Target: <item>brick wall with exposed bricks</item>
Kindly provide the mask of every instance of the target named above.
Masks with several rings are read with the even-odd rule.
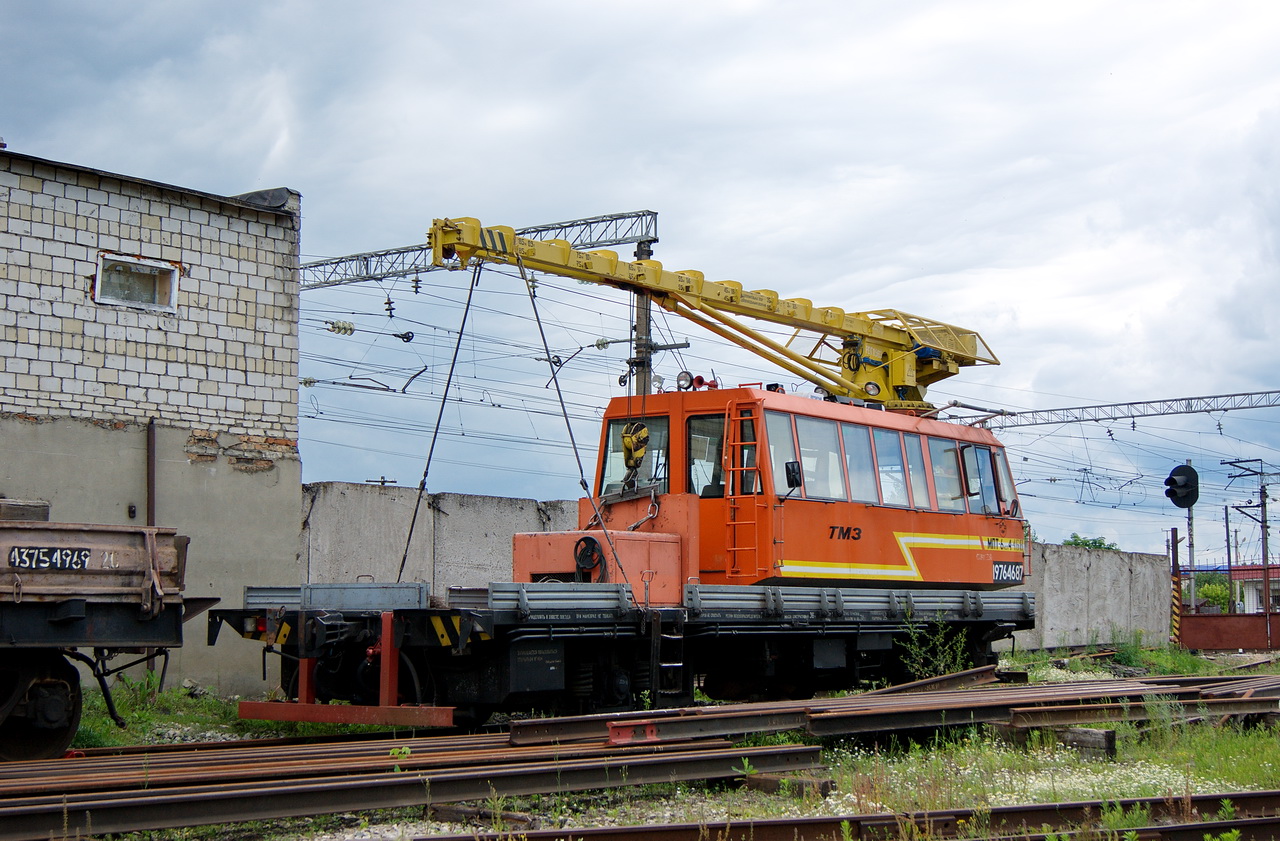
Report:
[[[293,444],[297,437],[299,195],[294,192],[227,198],[0,150],[0,412],[10,416],[65,417],[134,423],[157,417],[167,424]],[[173,288],[161,306],[106,300],[96,284],[105,258],[117,257],[172,269]]]

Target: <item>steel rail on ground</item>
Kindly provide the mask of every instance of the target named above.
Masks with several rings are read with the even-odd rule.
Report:
[[[455,736],[426,736],[400,737],[387,742],[317,741],[284,745],[262,745],[255,742],[228,741],[185,744],[183,750],[169,749],[157,753],[135,752],[120,754],[69,755],[55,760],[16,761],[0,763],[0,786],[23,780],[34,783],[43,778],[84,773],[114,779],[135,769],[159,771],[172,767],[252,766],[267,763],[289,761],[301,765],[313,760],[338,759],[358,759],[378,756],[391,760],[390,748],[408,748],[412,756],[491,749],[510,745],[505,733]],[[175,748],[179,746],[161,745],[165,748]]]
[[[159,789],[51,794],[0,799],[0,841],[87,835],[161,829],[452,802],[524,794],[547,794],[666,782],[742,777],[748,768],[765,773],[786,773],[816,768],[820,762],[819,747],[794,745],[759,748],[723,748],[628,756],[607,756],[557,761],[484,765],[465,768],[390,772],[286,781],[276,780],[164,787]]]
[[[897,694],[858,695],[834,699],[692,707],[547,719],[533,719],[511,722],[511,743],[521,745],[607,741],[618,745],[803,729],[816,736],[849,735],[992,723],[1013,724],[1015,713],[1039,707],[1080,706],[1081,711],[1060,711],[1064,723],[1144,718],[1147,703],[1180,704],[1190,714],[1213,707],[1217,715],[1280,712],[1280,677],[1215,677],[1097,681],[1048,685],[1018,685]],[[1045,717],[1037,727],[1054,724]],[[1123,717],[1115,713],[1121,707],[1127,711]]]
[[[362,752],[341,751],[323,755],[262,755],[254,750],[241,755],[233,751],[187,756],[165,755],[162,762],[152,758],[120,763],[85,761],[51,762],[27,775],[19,767],[0,776],[0,798],[34,797],[45,794],[68,794],[76,792],[103,792],[105,779],[109,779],[112,791],[202,784],[214,781],[225,783],[279,782],[296,779],[485,766],[527,764],[593,758],[620,760],[632,755],[675,752],[686,748],[675,745],[640,745],[623,748],[608,745],[546,746],[514,747],[507,745],[489,745],[484,747],[441,749],[409,739],[392,751]],[[688,746],[693,751],[730,747],[725,740],[708,740]]]
[[[1137,798],[996,807],[988,810],[953,809],[901,814],[888,813],[718,821],[713,822],[576,829],[522,829],[517,832],[476,832],[463,835],[432,835],[430,841],[633,841],[640,839],[647,841],[754,841],[875,841],[905,838],[1005,838],[1023,841],[1043,841],[1051,836],[1070,839],[1077,832],[1092,838],[1119,838],[1122,831],[1100,834],[1098,827],[1104,810],[1120,810],[1129,815],[1144,809],[1153,825],[1133,830],[1138,838],[1174,841],[1202,841],[1205,836],[1221,837],[1221,833],[1239,828],[1241,841],[1280,838],[1280,791],[1230,793],[1171,798]],[[1219,817],[1229,812],[1235,816],[1229,820]]]

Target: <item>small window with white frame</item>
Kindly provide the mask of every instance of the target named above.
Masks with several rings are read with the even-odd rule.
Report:
[[[176,311],[176,300],[179,272],[177,265],[163,261],[106,252],[100,252],[94,292],[94,298],[98,303],[172,312]]]

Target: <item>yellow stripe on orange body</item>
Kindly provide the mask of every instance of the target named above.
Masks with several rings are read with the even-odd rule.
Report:
[[[1021,538],[994,538],[970,535],[904,533],[895,532],[893,536],[901,556],[888,563],[874,563],[784,559],[779,562],[780,574],[785,577],[866,578],[889,580],[918,581],[923,580],[915,557],[918,550],[938,550],[961,553],[969,560],[974,552],[980,552],[1022,555],[1026,543]]]

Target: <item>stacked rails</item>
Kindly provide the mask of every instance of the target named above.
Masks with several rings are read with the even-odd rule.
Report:
[[[1173,677],[940,690],[909,694],[893,692],[811,700],[678,708],[642,712],[517,721],[511,723],[511,744],[524,745],[606,740],[614,744],[652,743],[753,733],[804,730],[814,736],[881,734],[929,728],[997,724],[1027,728],[1106,721],[1147,719],[1156,707],[1174,707],[1174,718],[1188,719],[1210,716],[1280,714],[1280,676],[1238,676],[1226,677]]]
[[[553,793],[685,780],[727,779],[740,776],[743,761],[765,773],[791,773],[818,767],[820,748],[797,745],[737,749],[718,739],[670,745],[613,746],[605,745],[512,747],[504,734],[454,737],[414,738],[353,743],[238,748],[231,744],[201,745],[185,751],[0,764],[0,841],[35,838],[72,837],[475,800],[524,794]]]

